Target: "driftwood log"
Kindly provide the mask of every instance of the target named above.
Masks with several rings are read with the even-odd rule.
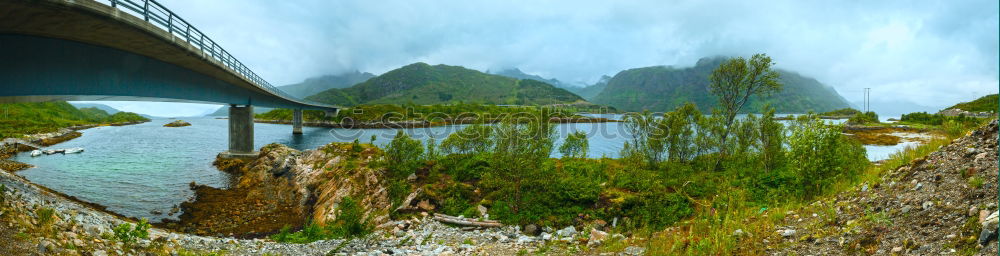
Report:
[[[434,219],[440,222],[445,223],[462,226],[482,227],[485,228],[500,227],[503,225],[497,221],[487,220],[479,220],[467,218],[463,218],[441,214],[435,213],[434,215]]]

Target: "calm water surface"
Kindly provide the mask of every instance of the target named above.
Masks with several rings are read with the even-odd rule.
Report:
[[[14,160],[37,166],[17,173],[31,181],[86,201],[106,206],[109,210],[131,217],[145,217],[154,222],[164,218],[176,218],[165,216],[173,206],[190,199],[193,195],[188,186],[192,182],[221,188],[228,185],[229,176],[210,165],[217,154],[228,148],[227,120],[208,118],[185,118],[192,126],[173,128],[161,127],[172,119],[155,119],[151,122],[135,125],[116,127],[98,127],[81,131],[84,136],[53,146],[52,148],[84,147],[85,153],[31,157],[26,153],[19,154]],[[304,127],[302,135],[292,135],[290,125],[256,124],[254,133],[256,148],[272,143],[281,143],[300,150],[313,149],[331,142],[349,142],[356,139],[368,143],[375,134],[375,144],[384,145],[394,137],[396,129],[337,129]],[[557,125],[558,146],[569,132],[581,130],[588,134],[590,157],[617,157],[626,137],[621,123],[579,123]],[[426,141],[433,137],[438,142],[464,126],[404,129],[411,136]],[[908,144],[894,146],[866,146],[869,158],[873,160],[883,159]],[[559,157],[558,152],[553,152],[553,157]],[[154,210],[165,214],[152,214]]]

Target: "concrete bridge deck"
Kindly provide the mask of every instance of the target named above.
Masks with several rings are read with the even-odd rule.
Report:
[[[299,117],[304,109],[335,112],[339,107],[304,100],[288,95],[265,81],[203,33],[162,5],[151,0],[0,0],[0,91],[0,102],[72,101],[89,100],[125,100],[230,104],[230,152],[251,152],[253,132],[252,111],[240,111],[255,106],[295,109]],[[300,121],[293,129],[301,133]]]

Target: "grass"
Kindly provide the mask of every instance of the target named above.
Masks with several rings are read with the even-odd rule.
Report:
[[[736,187],[725,189],[719,188],[723,192],[715,197],[697,202],[698,208],[694,216],[662,231],[653,233],[649,238],[648,251],[649,255],[761,255],[771,246],[760,243],[764,238],[773,242],[782,240],[775,232],[775,227],[782,225],[787,216],[786,212],[798,212],[803,215],[814,211],[826,225],[836,224],[836,209],[832,200],[837,194],[852,190],[861,184],[873,184],[880,183],[887,172],[920,160],[950,143],[957,135],[947,138],[937,138],[921,145],[908,147],[893,154],[879,165],[870,165],[859,178],[842,180],[833,184],[831,189],[814,200],[819,205],[809,206],[803,202],[789,202],[766,210],[744,203],[749,201],[743,189]],[[884,226],[892,226],[888,213],[884,212],[870,212],[863,218],[867,223]],[[982,186],[982,178],[970,175],[969,182],[971,186]],[[963,237],[958,237],[960,248],[968,248]],[[738,228],[746,234],[738,238],[732,234]],[[971,232],[977,232],[978,229],[970,227]],[[624,245],[614,245],[616,250]],[[971,127],[960,133],[965,134]]]

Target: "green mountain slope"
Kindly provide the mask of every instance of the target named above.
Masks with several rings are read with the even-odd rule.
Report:
[[[639,68],[622,71],[612,78],[605,89],[593,99],[593,103],[606,104],[625,111],[639,111],[643,110],[660,111],[668,111],[688,101],[695,102],[702,111],[709,111],[712,106],[716,105],[717,100],[708,90],[709,82],[708,78],[712,71],[727,58],[721,57],[700,59],[694,67],[680,68],[661,66]],[[757,112],[765,103],[769,103],[780,113],[801,113],[809,111],[824,112],[851,106],[836,91],[812,78],[806,77],[790,71],[777,70],[781,76],[780,81],[783,85],[783,91],[766,98],[753,98],[744,109],[747,112]]]
[[[101,109],[91,107],[79,109],[66,102],[59,101],[57,102],[15,103],[0,104],[0,138],[11,137],[16,137],[26,134],[52,132],[65,127],[89,124],[148,121],[149,119],[130,112],[118,112],[112,115]]]
[[[530,105],[538,105],[576,102],[584,99],[565,90],[540,81],[530,80],[523,80],[488,74],[458,66],[436,65],[432,66],[424,63],[414,63],[388,72],[351,87],[342,89],[330,89],[309,97],[307,99],[330,104],[345,106],[352,106],[362,104],[415,104],[422,105],[460,102],[492,104]]]
[[[1000,98],[997,94],[992,94],[990,95],[984,96],[977,99],[969,102],[965,102],[957,104],[945,109],[959,109],[972,112],[993,112],[997,111],[998,105],[998,101]]]
[[[337,75],[326,75],[318,77],[309,78],[302,82],[278,87],[281,90],[296,97],[303,98],[329,89],[338,88],[346,88],[365,81],[375,76],[373,74],[365,72],[354,71]]]
[[[77,108],[82,110],[85,108],[96,108],[104,111],[108,114],[114,114],[120,112],[120,110],[114,108],[104,104],[94,103],[88,103],[68,102],[72,105]]]

